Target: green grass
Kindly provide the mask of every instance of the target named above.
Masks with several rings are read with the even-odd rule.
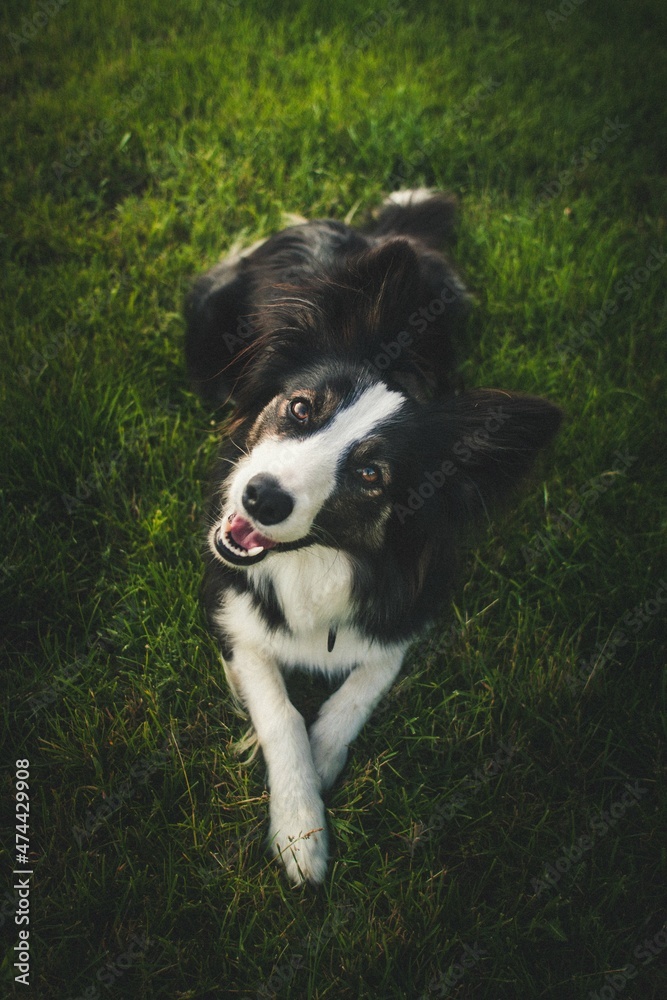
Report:
[[[389,3],[90,3],[5,4],[0,35],[5,102],[2,129],[2,551],[0,573],[5,683],[2,803],[5,821],[0,889],[5,991],[28,997],[301,998],[587,998],[592,995],[657,998],[667,995],[663,952],[640,951],[665,924],[665,602],[665,446],[665,282],[667,267],[638,272],[665,237],[665,15],[650,1],[587,0],[562,21],[547,17],[548,5],[515,2]],[[463,202],[458,258],[478,300],[462,352],[466,382],[543,393],[565,406],[567,424],[512,514],[496,521],[468,554],[453,610],[414,648],[398,686],[357,740],[342,780],[327,800],[334,845],[329,877],[321,891],[293,889],[263,852],[267,807],[262,761],[246,764],[233,752],[244,726],[235,714],[198,604],[201,498],[224,415],[206,412],[184,384],[180,308],[188,282],[239,238],[252,240],[279,228],[282,211],[341,217],[367,208],[398,183],[452,188]],[[13,986],[13,761],[30,759],[32,877],[30,903],[31,986]],[[584,325],[607,301],[617,308]]]

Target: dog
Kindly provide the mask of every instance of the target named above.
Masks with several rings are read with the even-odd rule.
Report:
[[[234,404],[233,418],[215,470],[207,520],[204,597],[211,630],[218,639],[228,682],[250,718],[268,770],[271,851],[282,859],[291,882],[321,884],[327,869],[328,841],[323,796],[343,770],[351,743],[396,679],[410,642],[441,614],[454,584],[457,546],[471,525],[509,494],[559,428],[561,408],[539,397],[491,389],[462,390],[456,373],[455,352],[471,299],[444,248],[454,244],[456,203],[451,195],[421,188],[390,195],[365,229],[330,220],[297,223],[240,253],[231,254],[194,283],[186,303],[186,363],[191,383],[210,405]],[[284,676],[295,667],[340,680],[309,730],[288,696]]]

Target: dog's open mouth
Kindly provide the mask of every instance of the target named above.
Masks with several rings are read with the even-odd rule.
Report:
[[[246,566],[261,561],[271,549],[276,547],[277,542],[263,535],[246,519],[235,513],[231,513],[226,519],[224,523],[218,530],[214,538],[215,548],[224,560],[233,564]]]

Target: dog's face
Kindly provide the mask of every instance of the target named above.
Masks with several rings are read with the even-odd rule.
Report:
[[[219,492],[218,513],[209,532],[209,546],[215,557],[232,566],[247,568],[267,557],[317,542],[356,554],[380,552],[387,539],[414,557],[456,532],[474,516],[487,513],[487,505],[507,494],[530,466],[538,450],[550,441],[560,422],[560,410],[542,399],[494,390],[475,390],[441,401],[423,402],[364,368],[331,362],[307,369],[287,379],[281,391],[260,411],[245,439],[244,455],[236,461]]]
[[[301,373],[290,379],[281,392],[266,405],[253,424],[246,441],[247,454],[238,460],[222,491],[220,519],[213,526],[208,539],[215,555],[231,565],[248,566],[265,558],[272,550],[277,553],[316,541],[348,550],[377,550],[383,543],[385,525],[390,517],[397,471],[405,467],[407,446],[405,427],[415,406],[407,396],[364,371],[344,372],[335,365]]]

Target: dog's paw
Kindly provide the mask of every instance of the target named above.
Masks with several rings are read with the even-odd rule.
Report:
[[[323,881],[326,873],[328,857],[328,836],[323,802],[318,799],[318,804],[308,807],[286,810],[282,809],[278,803],[272,803],[269,839],[272,852],[283,861],[289,879],[295,884],[302,884],[305,880],[316,885]]]
[[[321,783],[321,790],[326,791],[333,785],[345,765],[348,754],[348,747],[341,744],[327,723],[325,717],[321,717],[312,727],[309,737],[313,762]]]

